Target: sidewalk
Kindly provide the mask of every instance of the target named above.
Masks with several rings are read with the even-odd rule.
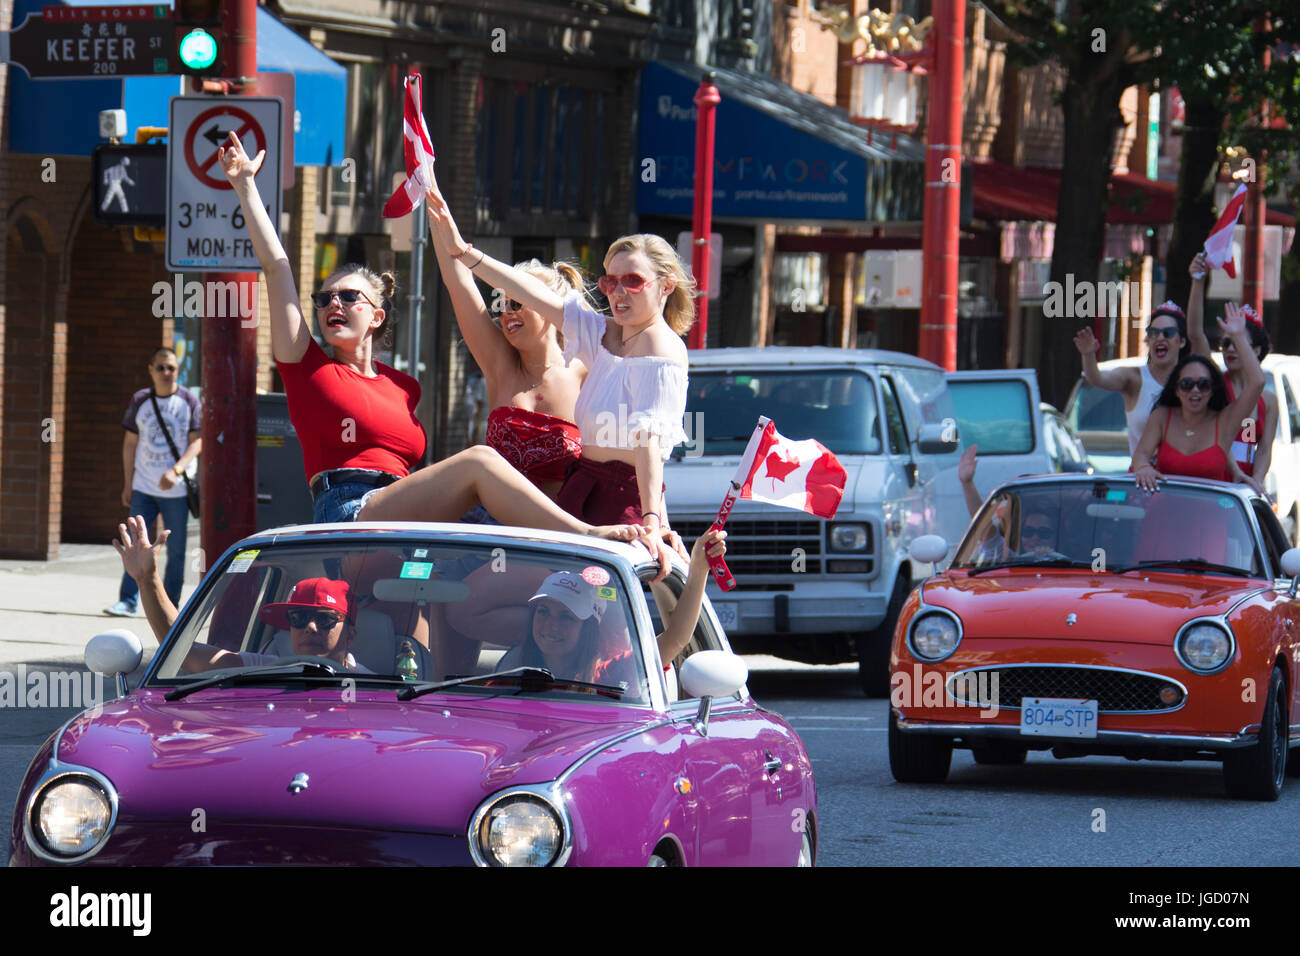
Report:
[[[122,573],[121,561],[111,545],[60,544],[59,559],[51,562],[0,560],[0,670],[17,663],[41,666],[82,664],[85,645],[95,634],[115,628],[125,628],[136,633],[145,649],[146,661],[157,646],[145,618],[109,617],[102,609],[116,601]],[[187,565],[182,599],[189,598],[202,575]],[[191,522],[190,539],[198,540],[198,523]]]

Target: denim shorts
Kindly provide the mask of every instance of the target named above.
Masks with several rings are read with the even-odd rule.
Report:
[[[502,524],[494,518],[480,503],[458,520],[462,523],[473,523],[495,525]]]
[[[346,482],[331,487],[313,500],[313,523],[335,523],[356,521],[359,513],[370,496],[380,489],[368,483]]]

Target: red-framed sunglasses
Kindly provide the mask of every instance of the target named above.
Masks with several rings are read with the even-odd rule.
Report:
[[[607,296],[613,293],[620,285],[627,293],[634,294],[641,292],[652,279],[648,279],[636,273],[629,273],[621,275],[612,275],[608,274],[600,277],[597,281],[598,286],[603,294]]]

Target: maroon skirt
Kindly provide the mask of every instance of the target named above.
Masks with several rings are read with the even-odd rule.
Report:
[[[570,463],[556,502],[566,512],[592,525],[639,524],[641,520],[641,504],[635,468],[631,465],[615,460],[599,462],[580,457]]]

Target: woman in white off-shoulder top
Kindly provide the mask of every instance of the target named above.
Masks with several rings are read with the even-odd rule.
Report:
[[[664,496],[663,465],[674,446],[686,439],[682,426],[687,394],[687,349],[681,337],[694,321],[693,281],[687,276],[670,244],[657,235],[630,235],[616,240],[606,254],[599,286],[609,301],[611,315],[591,311],[575,291],[564,297],[536,279],[488,256],[464,242],[436,185],[426,193],[435,240],[478,277],[562,329],[565,360],[579,359],[590,369],[577,399],[575,419],[582,436],[582,456],[571,465],[556,502],[574,516],[590,522],[599,514],[649,527],[646,545],[658,548],[666,536],[681,550],[680,539],[669,530]]]

